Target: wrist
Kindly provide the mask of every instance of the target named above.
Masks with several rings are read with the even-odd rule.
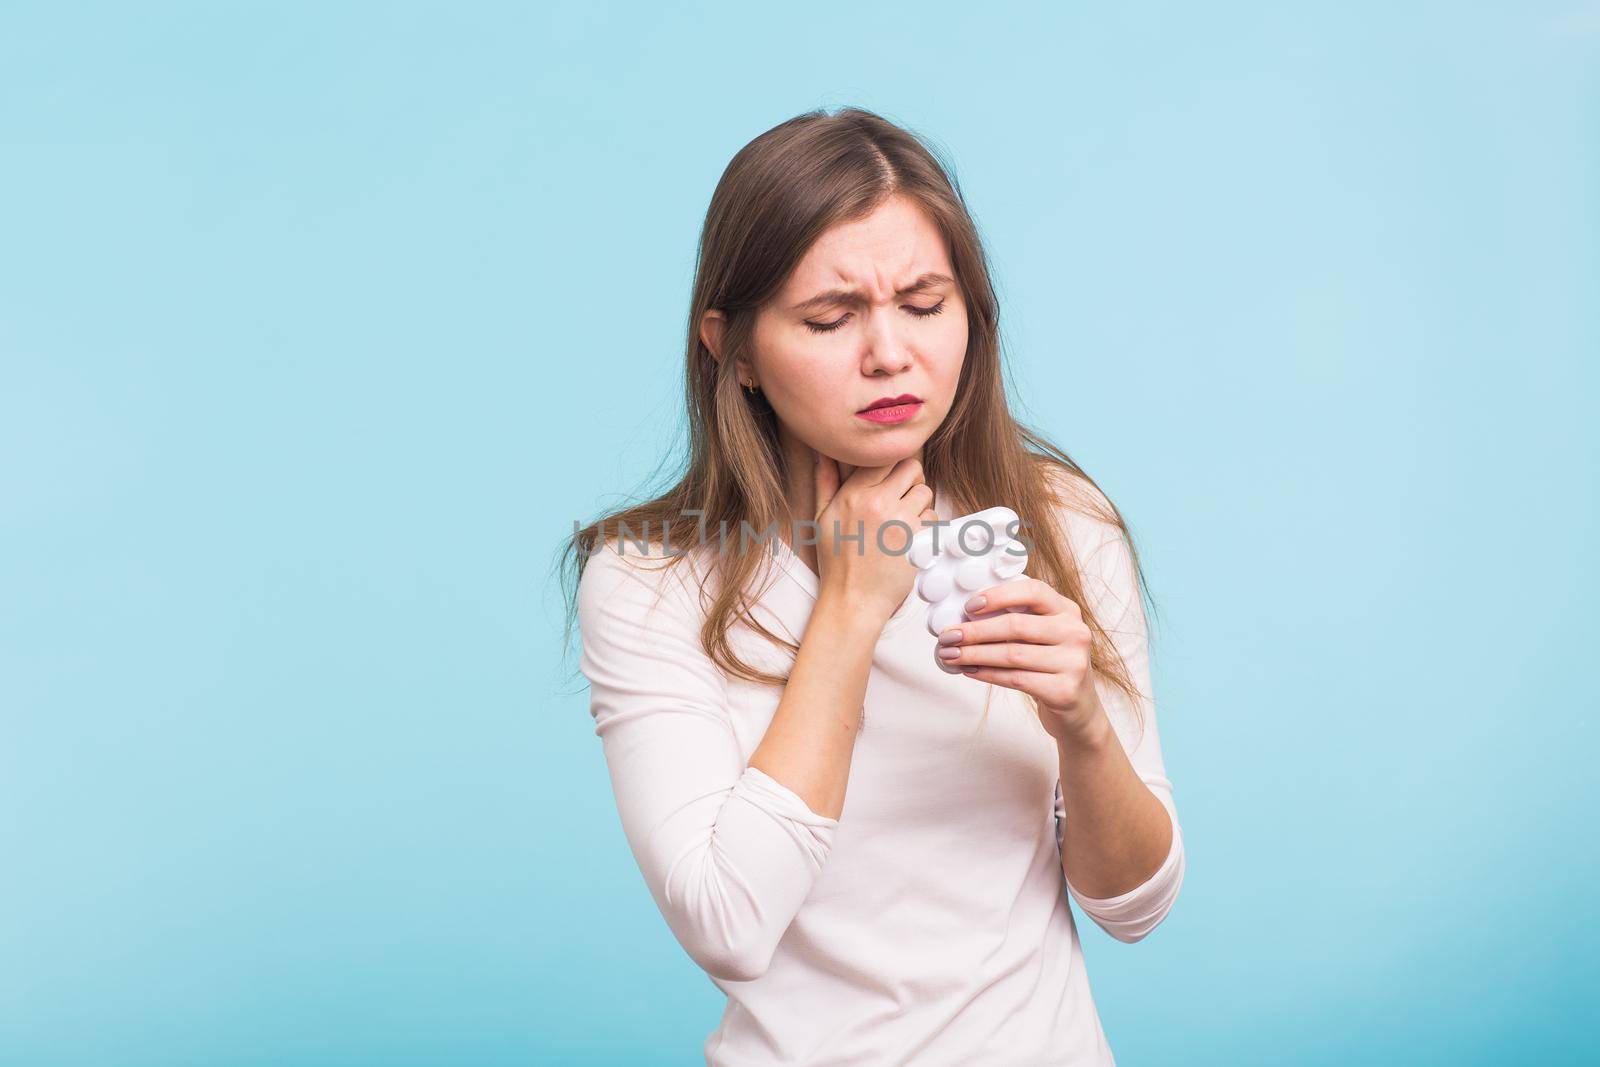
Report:
[[[1059,722],[1049,731],[1059,746],[1079,751],[1101,751],[1119,743],[1109,718],[1100,707],[1095,707],[1090,714],[1081,716],[1081,721]]]
[[[826,618],[833,627],[854,631],[877,639],[893,612],[886,612],[878,605],[842,589],[825,587],[819,594],[812,614],[814,618]]]

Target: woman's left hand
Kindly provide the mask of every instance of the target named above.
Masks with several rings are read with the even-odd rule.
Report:
[[[1104,713],[1091,678],[1090,657],[1092,636],[1077,604],[1040,579],[1021,575],[973,594],[966,604],[967,612],[985,612],[985,617],[948,628],[940,634],[939,657],[949,664],[964,668],[970,677],[1021,691],[1035,698],[1043,727],[1060,742],[1084,735],[1101,724]],[[1004,611],[1019,606],[1024,612]]]

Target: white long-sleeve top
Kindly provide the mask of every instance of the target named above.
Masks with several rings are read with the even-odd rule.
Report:
[[[1108,1065],[1114,1062],[1092,998],[1068,895],[1100,926],[1120,941],[1137,941],[1172,908],[1184,874],[1184,850],[1150,699],[1141,736],[1125,693],[1096,676],[1095,685],[1136,770],[1174,820],[1171,852],[1147,882],[1116,898],[1090,899],[1065,882],[1061,857],[1063,812],[1057,748],[1019,692],[939,670],[922,603],[912,592],[885,626],[874,650],[843,808],[839,819],[818,815],[788,786],[747,763],[771,721],[783,690],[728,676],[700,648],[701,594],[717,544],[714,531],[705,545],[672,545],[689,556],[666,571],[663,546],[613,541],[589,559],[578,589],[582,665],[624,832],[655,902],[680,944],[727,996],[726,1009],[703,1049],[709,1067],[768,1065]],[[1151,693],[1146,624],[1126,543],[1115,526],[1064,508],[1058,512],[1083,573],[1087,596],[1144,694]],[[774,563],[757,582],[756,615],[771,631],[801,640],[820,586],[816,574],[779,538],[749,545]],[[741,624],[730,635],[745,660],[786,674],[792,655]],[[954,518],[946,500],[938,499],[939,517]]]

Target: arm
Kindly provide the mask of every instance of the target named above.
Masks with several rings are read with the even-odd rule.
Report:
[[[1135,684],[1148,698],[1141,701],[1145,722],[1142,737],[1127,695],[1096,676],[1094,684],[1103,712],[1086,731],[1058,741],[1060,775],[1055,798],[1058,843],[1068,890],[1086,914],[1116,939],[1130,943],[1144,937],[1162,921],[1175,902],[1184,874],[1183,841],[1161,752],[1151,688],[1146,622],[1127,545],[1118,530],[1084,565],[1085,592],[1096,614],[1126,662]]]
[[[785,690],[767,730],[749,761],[777,779],[788,783],[812,808],[833,819],[841,815],[855,740],[858,733],[873,652],[885,622],[830,590],[823,591],[811,613]]]
[[[578,609],[583,639],[582,668],[591,685],[591,710],[604,750],[624,832],[650,891],[674,935],[698,965],[714,977],[743,982],[761,976],[831,850],[875,636],[835,623],[819,602],[783,700],[758,751],[762,766],[746,765],[732,727],[723,675],[698,645],[700,618],[680,577],[691,561],[656,574],[663,560],[621,559],[609,545],[588,560],[579,588]]]

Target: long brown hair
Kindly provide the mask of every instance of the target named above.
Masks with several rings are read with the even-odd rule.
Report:
[[[560,554],[566,613],[565,647],[570,647],[579,581],[588,559],[623,526],[674,547],[696,544],[697,530],[792,528],[776,415],[760,396],[746,396],[737,380],[736,358],[748,352],[758,312],[779,290],[815,240],[833,225],[866,217],[893,194],[915,200],[943,234],[969,319],[967,352],[951,411],[923,447],[924,479],[956,507],[956,516],[1005,503],[1024,519],[1030,554],[1027,571],[1079,603],[1093,636],[1091,667],[1127,695],[1143,723],[1140,695],[1126,666],[1084,600],[1082,579],[1061,525],[1043,520],[1059,507],[1073,508],[1115,525],[1127,543],[1140,595],[1149,595],[1130,531],[1119,510],[1068,454],[1010,414],[1004,389],[998,307],[982,242],[951,170],[922,138],[868,110],[848,106],[831,115],[817,108],[758,135],[732,158],[713,193],[700,239],[687,331],[685,378],[688,441],[686,467],[674,485],[650,499],[612,511],[572,534]],[[699,642],[713,662],[731,676],[781,686],[787,677],[757,669],[737,656],[728,634],[739,621],[794,653],[798,644],[767,629],[751,615],[748,587],[762,553],[717,552],[715,592],[707,602]],[[713,307],[726,315],[723,359],[716,360],[699,339],[702,318]]]

